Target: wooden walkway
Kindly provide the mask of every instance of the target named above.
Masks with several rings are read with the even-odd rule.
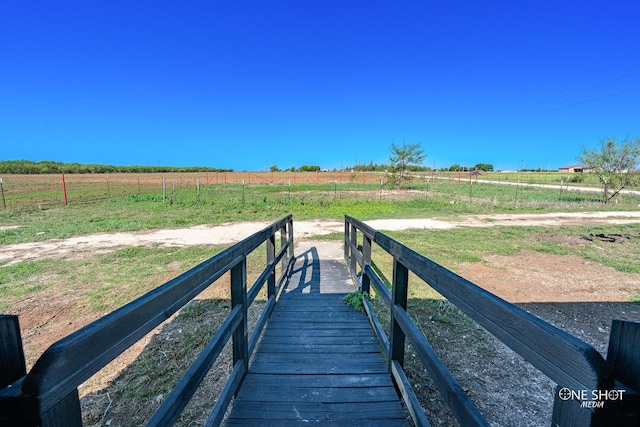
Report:
[[[356,311],[342,301],[343,296],[354,290],[354,286],[342,261],[330,250],[327,257],[322,256],[315,246],[299,255],[289,284],[276,305],[226,423],[230,426],[346,425],[353,426],[408,426],[406,416],[392,382],[365,313]]]

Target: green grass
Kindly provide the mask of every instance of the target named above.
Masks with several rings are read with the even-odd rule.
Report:
[[[446,181],[431,183],[414,180],[405,187],[411,191],[402,196],[402,200],[394,200],[387,187],[380,194],[380,186],[374,184],[274,185],[205,185],[198,199],[193,191],[178,193],[174,203],[172,195],[163,202],[161,193],[133,195],[90,203],[46,208],[25,208],[0,211],[0,225],[17,225],[17,228],[0,231],[0,244],[31,242],[102,232],[128,231],[163,228],[176,228],[202,224],[217,224],[233,221],[274,221],[292,212],[295,220],[314,219],[342,220],[345,214],[361,219],[445,216],[487,213],[575,211],[611,209],[599,202],[600,194],[575,192],[560,194],[555,190],[485,184],[451,183]],[[621,203],[612,206],[615,210],[637,209],[640,197],[625,196]]]
[[[484,255],[512,255],[526,249],[544,253],[563,255],[573,254],[581,257],[613,268],[621,272],[640,273],[640,224],[628,224],[624,225],[610,225],[563,227],[512,227],[498,226],[483,228],[461,228],[446,230],[416,230],[401,232],[391,232],[385,233],[407,246],[442,265],[452,265],[463,262],[481,262]],[[602,242],[597,240],[588,243],[583,238],[591,234],[621,234],[627,236],[622,242],[614,243]],[[585,242],[577,245],[576,242]]]
[[[363,295],[361,291],[355,291],[346,295],[343,299],[343,301],[347,304],[351,306],[356,310],[361,311],[364,309],[363,300]]]

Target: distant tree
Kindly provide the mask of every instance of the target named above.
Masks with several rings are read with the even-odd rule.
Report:
[[[411,179],[411,176],[406,174],[406,171],[412,166],[420,166],[426,156],[420,144],[407,144],[403,138],[402,146],[398,146],[392,142],[391,151],[391,155],[389,159],[392,167],[392,172],[391,181],[398,187],[400,187],[403,181]]]
[[[301,172],[313,172],[318,171],[320,170],[320,166],[316,165],[304,165],[299,168],[300,173]]]
[[[271,165],[270,167],[270,171],[272,172],[276,172],[280,171],[279,167],[276,165]]]
[[[596,175],[603,186],[603,200],[606,205],[611,199],[616,196],[626,187],[631,186],[640,181],[640,174],[637,169],[640,158],[640,138],[631,139],[626,137],[621,143],[617,142],[615,137],[601,140],[600,148],[594,149],[588,149],[584,146],[582,154],[577,159],[580,163],[592,173]]]
[[[474,169],[485,171],[489,172],[494,170],[494,166],[491,164],[479,163],[474,166]]]

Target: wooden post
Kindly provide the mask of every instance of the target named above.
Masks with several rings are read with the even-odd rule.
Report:
[[[586,390],[586,399],[581,399],[580,390],[572,390],[556,386],[552,420],[552,425],[561,427],[568,426],[578,426],[605,427],[614,425],[624,427],[637,427],[640,423],[640,360],[638,356],[640,352],[640,322],[629,322],[614,320],[611,329],[607,359],[607,363],[615,380],[615,387],[610,390]],[[592,399],[595,392],[596,399]]]
[[[287,243],[287,225],[285,224],[280,230],[280,247],[283,248]],[[283,255],[281,263],[282,268],[281,269],[282,274],[283,274],[287,271],[289,261],[288,256],[288,252],[287,252]]]
[[[391,372],[391,363],[396,359],[402,368],[404,365],[404,353],[405,335],[395,318],[396,305],[406,311],[408,296],[408,269],[396,259],[394,259],[393,268],[393,276],[392,295],[390,315],[391,319],[390,332],[389,371]]]
[[[231,268],[230,276],[231,280],[231,297],[232,309],[239,305],[242,305],[242,314],[243,318],[241,323],[233,334],[233,364],[235,368],[236,363],[243,363],[248,372],[249,355],[248,352],[248,333],[247,310],[246,273],[246,257],[243,256],[240,262]]]
[[[14,315],[0,315],[0,389],[1,389],[23,377],[26,373],[26,368],[18,317]]]
[[[346,221],[344,223],[344,240],[343,244],[344,250],[344,257],[345,261],[349,262],[350,256],[351,256],[349,247],[350,237],[350,232],[351,228],[350,224]]]
[[[81,409],[78,391],[75,389],[51,408],[41,415],[40,427],[58,427],[62,426],[67,427],[82,427],[82,420]]]
[[[640,426],[640,322],[613,320],[610,335],[607,359],[607,364],[611,369],[617,384],[626,388],[624,392],[615,396],[620,398],[605,403],[605,410],[597,419],[599,425]]]
[[[357,251],[357,228],[352,223],[351,227],[350,240],[351,238],[350,265],[350,269],[352,274],[355,275],[357,274],[356,266],[357,262],[356,258],[353,254],[354,251]]]
[[[287,261],[288,263],[289,259],[295,258],[294,247],[294,232],[293,219],[291,219],[288,223],[288,234],[287,238],[291,243],[288,250],[289,255]]]
[[[269,237],[266,243],[266,259],[267,265],[274,262],[275,258],[275,234]],[[271,273],[267,281],[267,295],[269,299],[276,294],[275,285],[275,269],[277,267],[273,264]]]
[[[368,275],[364,273],[366,265],[370,265],[371,259],[371,239],[363,233],[363,265],[362,267],[363,271],[361,283],[362,283],[362,294],[370,294],[370,279]]]
[[[26,367],[19,325],[18,317],[13,315],[0,315],[0,390],[13,383],[26,375]],[[76,389],[59,402],[42,414],[38,413],[20,413],[20,419],[2,420],[5,422],[9,421],[9,425],[32,425],[28,420],[34,420],[33,425],[38,425],[42,427],[55,427],[59,426],[82,427],[82,421],[79,397]]]

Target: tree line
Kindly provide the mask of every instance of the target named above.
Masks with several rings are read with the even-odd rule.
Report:
[[[122,166],[95,164],[67,163],[52,161],[41,161],[37,162],[26,160],[8,160],[6,161],[0,161],[0,173],[7,174],[61,174],[59,173],[74,174],[109,173],[158,173],[181,172],[233,172],[233,169],[224,169],[198,166],[186,167],[158,166]]]

